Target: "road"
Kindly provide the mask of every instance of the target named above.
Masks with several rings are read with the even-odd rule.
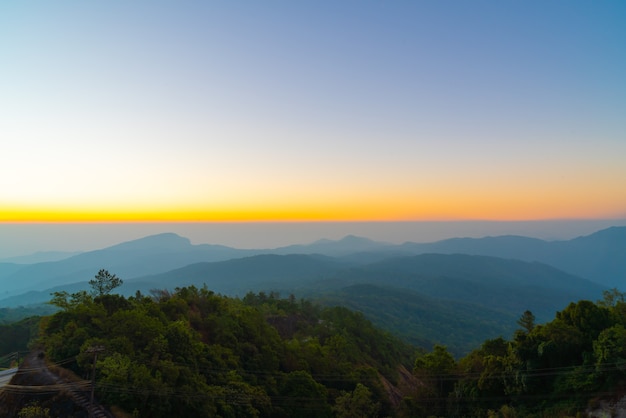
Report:
[[[13,368],[2,371],[0,371],[0,387],[4,386],[4,385],[8,384],[12,377],[17,373],[18,369],[16,368]]]

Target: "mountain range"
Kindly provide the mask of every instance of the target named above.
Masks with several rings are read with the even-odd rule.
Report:
[[[407,243],[396,245],[350,235],[338,241],[322,240],[306,245],[295,245],[272,249],[240,249],[219,245],[192,245],[188,239],[171,233],[159,234],[58,260],[27,264],[0,262],[0,308],[29,305],[49,301],[51,292],[64,290],[70,292],[89,289],[87,281],[102,267],[124,279],[124,284],[118,291],[125,294],[193,285],[206,286],[217,293],[242,297],[248,292],[271,291],[315,299],[323,303],[344,305],[364,312],[371,320],[414,343],[423,344],[443,342],[459,353],[487,338],[512,334],[517,317],[529,308],[540,321],[547,320],[573,300],[601,298],[603,290],[622,287],[626,272],[626,227],[612,227],[589,235],[566,241],[548,241],[518,236],[450,239],[431,243]]]

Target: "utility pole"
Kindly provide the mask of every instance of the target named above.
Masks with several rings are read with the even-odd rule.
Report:
[[[100,345],[96,346],[92,346],[87,349],[85,353],[93,353],[92,374],[91,391],[89,409],[89,417],[93,417],[93,407],[95,387],[95,370],[98,353],[105,351],[105,347]]]

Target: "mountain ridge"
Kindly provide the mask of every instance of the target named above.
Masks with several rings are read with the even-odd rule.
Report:
[[[574,275],[589,279],[607,287],[622,287],[626,278],[626,227],[610,227],[587,235],[564,241],[547,241],[515,235],[477,238],[456,238],[428,243],[407,242],[399,245],[374,241],[368,238],[349,235],[337,241],[322,239],[309,244],[299,244],[271,249],[239,249],[216,244],[191,244],[189,239],[170,232],[140,238],[97,250],[81,253],[65,259],[31,264],[0,263],[0,274],[5,298],[20,293],[90,279],[93,272],[103,268],[113,271],[121,277],[132,278],[153,274],[157,274],[199,262],[221,261],[262,254],[316,253],[327,256],[340,257],[353,264],[363,264],[396,256],[416,255],[428,253],[481,255],[526,261],[535,261],[547,264]]]
[[[445,343],[459,355],[471,348],[471,344],[515,330],[515,319],[526,310],[532,310],[538,321],[547,320],[573,300],[598,300],[607,287],[540,261],[521,258],[536,258],[537,252],[549,250],[554,258],[566,260],[573,252],[584,266],[613,257],[616,268],[621,267],[621,244],[626,228],[619,228],[564,242],[550,242],[518,236],[486,237],[481,239],[461,238],[427,244],[406,243],[399,245],[377,242],[363,237],[347,236],[338,241],[320,240],[307,244],[268,249],[244,250],[213,244],[191,244],[190,240],[172,233],[158,234],[85,253],[63,260],[23,266],[0,262],[0,280],[5,284],[23,284],[28,277],[34,285],[25,291],[0,300],[0,307],[49,301],[51,292],[89,290],[88,280],[102,267],[124,279],[124,285],[116,290],[125,295],[134,295],[138,290],[147,295],[154,289],[173,290],[177,287],[204,286],[217,293],[242,297],[249,292],[273,292],[348,306],[366,313],[372,321],[395,328],[397,334],[411,330],[404,338],[427,343]],[[459,250],[491,253],[496,248],[502,256],[459,253]],[[510,257],[518,246],[519,258]],[[473,321],[480,325],[471,333]],[[414,334],[426,331],[430,336]],[[428,305],[434,312],[424,311]]]
[[[589,235],[577,237],[571,240],[547,241],[534,238],[515,236],[507,236],[476,238],[455,238],[429,243],[407,243],[400,245],[403,249],[417,254],[430,253],[441,253],[445,254],[460,253],[472,255],[482,255],[541,262],[555,267],[566,272],[586,278],[608,287],[624,287],[626,283],[626,227],[610,227],[593,233]]]

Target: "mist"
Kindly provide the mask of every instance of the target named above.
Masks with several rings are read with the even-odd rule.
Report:
[[[193,244],[219,244],[243,249],[272,248],[293,244],[306,244],[321,239],[339,239],[347,235],[357,235],[375,240],[398,244],[408,241],[422,243],[457,237],[478,237],[504,235],[518,235],[549,240],[565,240],[592,233],[597,230],[612,226],[626,226],[626,219],[613,220],[573,220],[505,222],[499,221],[346,222],[246,222],[232,223],[226,222],[202,223],[0,223],[0,259],[32,254],[45,251],[89,251],[163,232],[173,232],[190,239]]]

